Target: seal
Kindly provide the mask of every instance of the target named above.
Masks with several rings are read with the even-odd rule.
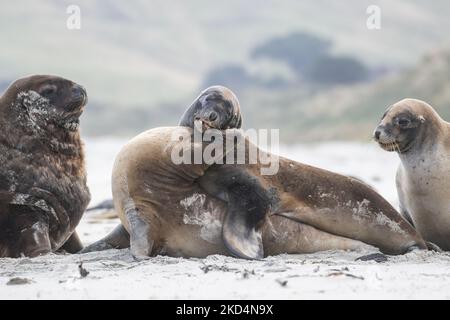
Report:
[[[211,86],[201,92],[186,110],[179,121],[179,126],[194,129],[196,120],[201,124],[198,130],[203,131],[209,129],[225,130],[231,128],[240,128],[242,125],[242,116],[239,102],[236,96],[230,89],[223,86]],[[113,248],[126,248],[130,246],[130,238],[127,231],[121,223],[106,237],[83,249],[80,253],[103,250]],[[112,200],[107,200],[101,204],[101,209],[114,209],[114,204]],[[97,206],[91,209],[96,210]]]
[[[404,99],[394,104],[388,108],[374,132],[374,138],[383,150],[397,152],[401,161],[396,176],[396,183],[400,205],[400,211],[417,229],[426,240],[437,245],[446,251],[450,250],[450,123],[443,120],[433,108],[426,102],[414,99]]]
[[[261,176],[261,163],[251,164],[247,151],[245,164],[214,164],[186,162],[179,164],[174,162],[173,155],[186,148],[178,137],[183,136],[183,141],[190,141],[191,154],[195,154],[196,149],[205,150],[210,144],[192,142],[193,129],[185,127],[154,128],[131,140],[119,153],[114,166],[112,183],[114,204],[126,232],[121,231],[123,241],[119,241],[117,229],[105,239],[93,245],[89,250],[128,246],[125,234],[129,234],[132,254],[138,258],[159,255],[190,257],[203,257],[213,254],[226,254],[248,259],[259,259],[265,256],[286,253],[304,253],[335,249],[360,249],[372,245],[389,254],[401,254],[413,248],[426,248],[424,241],[413,227],[385,200],[370,187],[357,180],[280,157],[280,170],[273,176]],[[237,144],[246,144],[245,151],[255,147],[235,129],[221,131],[239,138]],[[223,158],[239,148],[226,148],[216,156]]]
[[[87,95],[85,89],[76,83],[56,76],[42,75],[35,75],[15,81],[6,91],[0,99],[0,190],[0,257],[16,257],[27,256],[31,257],[63,249],[69,252],[75,252],[83,248],[75,230],[90,199],[89,189],[86,185],[86,176],[83,147],[79,132],[79,118],[87,102]]]
[[[171,154],[173,150],[179,148],[177,139],[173,140],[171,135],[192,136],[195,119],[208,123],[202,129],[216,128],[225,131],[234,131],[226,128],[240,127],[242,121],[238,102],[234,95],[222,87],[214,87],[206,90],[194,101],[182,117],[180,124],[188,128],[158,128],[147,131],[130,141],[122,150],[117,157],[113,172],[113,186],[114,204],[123,223],[105,238],[86,248],[83,252],[131,246],[134,255],[139,257],[157,254],[191,257],[201,257],[216,253],[229,254],[250,259],[281,253],[301,253],[332,249],[349,249],[362,248],[368,244],[376,246],[386,253],[399,254],[416,247],[425,248],[424,242],[411,225],[398,214],[393,207],[370,187],[358,180],[294,162],[288,159],[281,158],[279,172],[272,176],[261,176],[261,162],[250,166],[247,152],[245,165],[191,164],[174,164]],[[224,116],[221,121],[212,123],[209,116],[213,111]],[[188,148],[204,150],[209,144],[194,144]],[[255,147],[248,140],[244,139],[245,151]],[[238,112],[224,112],[224,107]],[[228,155],[228,151],[224,150],[220,156]],[[233,103],[223,103],[224,99]],[[265,158],[273,158],[266,153]]]
[[[223,86],[211,86],[202,92],[186,110],[179,122],[179,126],[194,128],[194,121],[201,121],[204,130],[209,129],[225,130],[226,129],[235,128],[239,129],[242,125],[242,118],[239,101],[234,93],[229,89]]]

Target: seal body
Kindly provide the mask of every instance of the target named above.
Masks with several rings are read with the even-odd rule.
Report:
[[[251,164],[248,152],[246,152],[246,165],[234,164],[214,165],[199,180],[199,184],[212,195],[220,198],[227,202],[228,206],[227,218],[224,224],[224,241],[235,255],[254,258],[262,256],[263,252],[253,253],[248,250],[259,241],[257,236],[249,243],[244,242],[253,234],[260,234],[264,238],[264,225],[275,217],[282,217],[317,229],[326,233],[363,242],[379,248],[382,252],[390,254],[402,254],[415,247],[425,249],[426,245],[418,233],[388,202],[369,186],[359,180],[296,162],[279,156],[279,169],[277,173],[269,175],[261,174],[262,163]],[[265,253],[272,243],[264,243],[260,247]],[[246,139],[246,150],[251,150],[252,144]],[[270,154],[263,152],[262,158],[270,158]]]
[[[115,207],[122,222],[111,234],[84,249],[84,252],[131,246],[134,257],[144,257],[159,254],[188,257],[204,257],[210,254],[229,254],[243,258],[256,259],[269,255],[284,253],[304,253],[332,249],[356,249],[373,245],[388,253],[402,253],[413,247],[425,248],[425,244],[417,233],[385,200],[369,187],[359,181],[323,170],[307,166],[263,152],[250,143],[236,128],[240,128],[242,122],[238,100],[228,88],[216,86],[207,89],[192,103],[180,120],[180,127],[156,128],[139,135],[128,143],[117,156],[113,172],[112,187]],[[180,149],[194,153],[199,150],[201,155],[220,139],[227,142],[214,151],[214,161],[174,161],[173,154],[178,154]],[[279,159],[280,170],[266,176],[262,172],[269,172],[262,163],[249,161],[251,150],[262,153],[264,159]],[[243,145],[245,149],[243,164],[223,164],[222,160],[230,155],[236,157]],[[198,142],[187,139],[202,131],[203,138]],[[228,141],[232,141],[232,147],[228,148]],[[192,141],[186,145],[183,140]],[[186,137],[179,141],[178,136]],[[197,126],[196,120],[203,125]]]
[[[422,101],[413,99],[405,99],[396,103],[388,109],[374,133],[375,138],[382,148],[388,151],[396,151],[399,155],[401,162],[397,171],[396,182],[401,211],[417,229],[426,240],[435,244],[445,250],[450,250],[450,124],[442,119],[431,106]]]
[[[192,130],[184,127],[173,127],[152,129],[139,135],[126,144],[116,157],[112,177],[112,190],[115,208],[123,225],[131,237],[131,246],[133,253],[137,256],[146,256],[160,254],[167,254],[173,256],[202,256],[215,253],[226,254],[226,249],[220,240],[222,215],[225,211],[225,204],[211,197],[207,197],[204,191],[194,182],[207,170],[207,165],[184,164],[178,165],[174,164],[171,159],[171,153],[178,142],[172,139],[173,135],[190,137]]]
[[[62,248],[72,253],[80,249],[81,243],[74,231],[90,199],[89,191],[86,185],[86,175],[83,148],[78,129],[79,119],[87,100],[86,92],[82,87],[68,80],[53,76],[33,76],[15,81],[0,99],[0,180],[0,257],[34,256],[54,251]]]
[[[113,171],[112,189],[115,207],[124,226],[131,236],[131,249],[135,256],[150,256],[160,254],[188,257],[204,257],[211,254],[230,254],[223,240],[222,233],[223,224],[227,210],[227,203],[208,194],[196,181],[204,175],[209,166],[205,164],[174,164],[171,158],[171,153],[178,143],[172,134],[190,136],[193,131],[187,128],[174,127],[152,129],[138,136],[129,142],[117,156]],[[330,234],[285,218],[272,217],[270,222],[264,226],[264,240],[267,244],[267,254],[276,254],[284,252],[312,252],[323,249],[338,248],[346,249],[350,248],[365,247],[362,243]],[[193,146],[193,148],[202,148],[202,146]]]
[[[192,129],[179,127],[152,129],[131,140],[117,156],[113,171],[113,196],[115,206],[123,225],[130,235],[131,249],[135,256],[151,256],[159,254],[188,257],[204,257],[211,254],[225,254],[248,258],[259,258],[263,256],[284,253],[303,253],[331,249],[355,249],[374,245],[389,253],[403,253],[412,246],[425,247],[422,239],[417,233],[385,200],[369,187],[356,180],[304,165],[282,158],[280,164],[280,171],[274,176],[260,177],[259,164],[245,165],[175,164],[172,156],[180,141],[173,136],[192,134]],[[204,145],[195,143],[191,147],[204,149]]]

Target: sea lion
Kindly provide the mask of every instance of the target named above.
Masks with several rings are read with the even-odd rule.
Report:
[[[413,224],[425,240],[432,242],[445,250],[450,250],[450,123],[443,120],[433,108],[426,102],[414,99],[404,99],[388,108],[374,132],[374,138],[384,150],[397,152],[401,161],[396,176],[396,183],[400,204],[401,213]]]
[[[201,130],[214,129],[223,130],[231,128],[240,128],[242,125],[242,118],[239,101],[233,92],[228,88],[219,85],[209,87],[201,92],[186,110],[179,121],[179,126],[186,127],[194,129],[194,122],[199,120],[202,125]],[[125,248],[130,246],[130,238],[126,229],[120,224],[108,235],[104,238],[84,248],[80,253],[103,250],[113,248]],[[113,201],[107,200],[102,203],[102,208],[109,209],[114,209]],[[91,210],[94,210],[98,207],[95,207]]]
[[[82,246],[75,229],[90,199],[90,194],[87,186],[83,147],[78,129],[80,117],[87,102],[87,95],[85,89],[76,83],[56,76],[42,75],[35,75],[15,81],[6,91],[0,99],[0,190],[0,257],[14,257],[27,256],[31,257],[63,249],[69,252],[77,252]]]
[[[206,94],[201,94],[182,117],[180,124],[189,128],[160,128],[149,130],[130,141],[117,156],[113,172],[113,192],[115,206],[123,223],[105,238],[86,248],[83,252],[129,246],[131,232],[131,250],[135,256],[146,256],[165,253],[169,255],[202,257],[214,253],[231,254],[244,258],[259,258],[271,254],[313,252],[326,249],[352,249],[364,247],[364,242],[378,247],[385,252],[395,254],[402,253],[414,247],[425,248],[424,242],[414,229],[379,195],[370,187],[357,180],[281,158],[279,172],[273,176],[261,176],[261,162],[250,166],[247,152],[245,165],[194,164],[174,164],[170,156],[172,150],[178,146],[179,140],[171,140],[177,131],[186,137],[193,134],[194,120],[203,120],[202,130],[217,128],[227,132],[227,128],[240,127],[242,122],[236,97],[228,92],[214,99]],[[226,116],[218,123],[212,123],[209,116],[212,110]],[[190,148],[203,150],[208,144],[194,144]],[[224,97],[233,97],[227,99],[236,105],[220,103]],[[251,143],[244,139],[245,149],[250,150]],[[236,113],[224,112],[224,106]]]
[[[249,164],[249,151],[253,144],[246,140],[246,165],[228,164],[211,166],[198,180],[199,185],[209,194],[226,202],[228,207],[223,224],[223,240],[228,249],[236,256],[250,258],[258,258],[271,253],[281,253],[279,246],[265,239],[265,227],[272,218],[278,216],[310,226],[329,234],[360,241],[379,248],[385,254],[400,254],[416,248],[427,249],[426,244],[414,228],[382,197],[370,186],[356,179],[299,163],[283,157],[279,157],[279,171],[273,175],[261,175],[261,163]],[[269,158],[268,152],[258,151],[263,153],[262,158]],[[290,241],[296,241],[294,236]],[[277,234],[283,230],[276,230]]]
[[[261,176],[260,171],[261,164],[213,164],[173,163],[174,150],[186,150],[175,137],[180,136],[191,137],[193,129],[180,127],[150,129],[132,140],[119,152],[113,170],[113,193],[115,206],[125,230],[121,227],[91,248],[96,250],[117,247],[126,247],[130,240],[132,254],[138,258],[160,254],[187,257],[204,257],[211,254],[226,254],[248,259],[258,259],[268,255],[287,253],[304,253],[332,249],[361,249],[372,245],[389,254],[401,254],[413,248],[426,248],[424,241],[412,226],[398,214],[392,206],[371,188],[357,180],[280,157],[280,171],[272,176]],[[191,143],[192,154],[197,149],[204,150],[210,143]],[[232,131],[238,138],[238,143],[251,144],[247,139],[239,138],[239,131],[228,129],[224,134]],[[226,148],[219,157],[225,157],[230,151]],[[123,241],[117,240],[120,232]]]
[[[203,125],[203,129],[214,129],[223,130],[233,128],[239,129],[242,125],[242,118],[239,101],[234,93],[229,89],[223,86],[212,86],[201,92],[201,93],[186,110],[179,122],[179,126],[194,128],[194,123],[196,120],[201,121]]]

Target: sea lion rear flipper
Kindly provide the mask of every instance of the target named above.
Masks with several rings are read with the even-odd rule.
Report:
[[[82,249],[79,253],[86,253],[90,252],[101,251],[111,249],[122,249],[130,247],[130,237],[127,231],[121,223],[116,227],[111,231],[112,232],[102,239]]]

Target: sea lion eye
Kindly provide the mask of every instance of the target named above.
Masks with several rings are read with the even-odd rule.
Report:
[[[57,90],[57,87],[54,85],[49,85],[42,87],[39,93],[40,95],[45,97],[49,97],[55,94]]]
[[[398,121],[398,125],[402,127],[408,127],[410,125],[411,121],[408,119],[402,118],[404,119],[399,119]]]

